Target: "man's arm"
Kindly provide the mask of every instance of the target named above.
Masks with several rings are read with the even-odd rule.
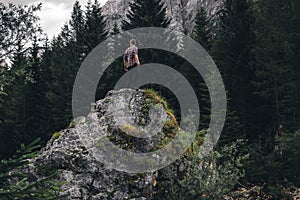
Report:
[[[138,67],[139,65],[140,67],[140,63],[138,53],[138,48],[136,48],[135,56],[134,57]]]
[[[126,61],[127,56],[126,51],[123,55],[123,60],[124,66],[127,62],[127,59]]]
[[[137,53],[135,56],[135,60],[137,64],[137,66],[140,66],[140,63],[139,58]]]
[[[127,56],[127,49],[123,55],[123,59],[124,69],[126,71],[128,71],[128,67],[127,58],[128,54]]]

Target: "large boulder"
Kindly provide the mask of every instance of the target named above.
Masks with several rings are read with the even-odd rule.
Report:
[[[57,171],[56,178],[58,181],[67,182],[62,187],[64,193],[68,195],[67,199],[149,199],[153,194],[153,187],[156,185],[157,171],[137,174],[118,171],[104,165],[98,158],[105,155],[98,155],[95,149],[98,142],[105,137],[109,139],[120,148],[136,152],[147,152],[155,149],[160,145],[160,141],[165,137],[165,133],[161,130],[155,136],[146,138],[133,138],[129,141],[125,136],[134,130],[133,123],[140,125],[145,125],[151,123],[151,115],[154,115],[156,119],[167,120],[171,121],[176,119],[170,113],[165,111],[164,105],[158,101],[152,101],[151,105],[156,104],[154,112],[149,107],[149,95],[146,99],[144,91],[140,90],[124,89],[109,92],[105,98],[95,103],[88,116],[74,119],[70,124],[69,128],[55,133],[51,139],[38,157],[33,160],[29,170],[33,178],[37,179],[42,177],[53,169]],[[153,125],[160,124],[159,120]]]

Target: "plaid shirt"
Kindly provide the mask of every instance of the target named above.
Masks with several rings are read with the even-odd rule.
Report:
[[[136,55],[138,54],[138,48],[134,45],[133,45],[128,48],[126,50],[123,57],[123,60],[127,62],[129,67],[134,65],[136,63],[135,56]]]

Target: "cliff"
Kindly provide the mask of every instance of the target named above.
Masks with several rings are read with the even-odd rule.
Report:
[[[190,33],[194,26],[194,22],[193,22],[198,10],[201,6],[207,9],[208,16],[214,16],[220,8],[222,4],[222,0],[163,0],[163,1],[167,7],[167,15],[171,20],[170,28],[174,29],[178,31]],[[102,8],[103,13],[107,19],[108,25],[110,28],[114,27],[114,23],[117,23],[118,26],[120,26],[122,20],[126,20],[126,14],[129,9],[129,2],[132,2],[132,0],[109,0]]]

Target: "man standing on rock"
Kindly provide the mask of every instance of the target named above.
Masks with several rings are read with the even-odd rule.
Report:
[[[136,41],[135,39],[131,39],[130,42],[130,47],[126,49],[126,50],[123,56],[124,69],[126,72],[138,66],[140,66],[140,63],[138,55],[138,48],[136,46]]]

